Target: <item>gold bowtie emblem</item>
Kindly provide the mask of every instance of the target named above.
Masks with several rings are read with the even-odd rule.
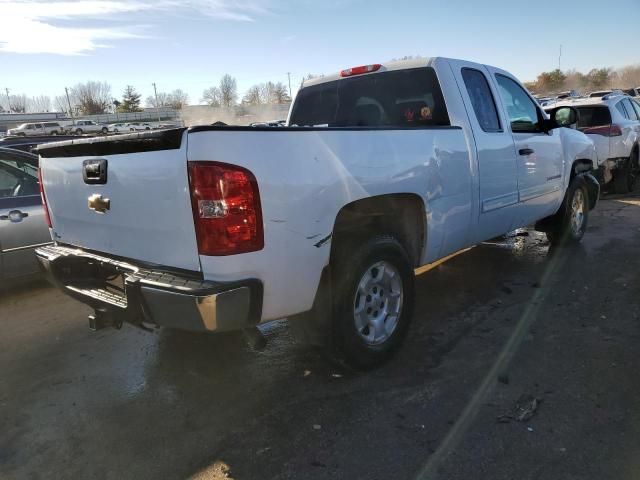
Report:
[[[104,214],[106,211],[110,209],[110,199],[106,198],[103,198],[101,194],[92,194],[88,199],[88,208],[98,213]]]

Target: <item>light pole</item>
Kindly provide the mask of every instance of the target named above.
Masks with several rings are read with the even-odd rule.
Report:
[[[158,116],[158,122],[160,122],[161,121],[159,108],[158,101],[157,93],[156,84],[155,82],[152,83],[154,90],[155,99],[156,103],[156,107]]]
[[[11,112],[11,108],[9,92],[9,88],[5,88],[5,90],[7,98],[8,103],[7,104],[7,110],[10,114]]]
[[[65,86],[66,99],[67,98],[69,109],[69,113],[72,118],[72,124],[74,124],[75,126],[75,122],[73,119],[73,113],[70,101],[70,99],[67,86],[66,88]]]

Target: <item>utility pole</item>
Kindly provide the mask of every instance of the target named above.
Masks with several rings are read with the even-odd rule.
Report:
[[[154,90],[155,99],[156,103],[156,107],[158,116],[158,122],[160,122],[161,121],[159,108],[158,101],[157,93],[156,84],[155,82],[152,83]]]
[[[561,71],[561,62],[562,50],[562,46],[561,44],[559,49],[558,66],[558,70]]]
[[[5,90],[7,98],[8,103],[7,104],[7,110],[10,114],[11,112],[11,108],[9,92],[9,88],[5,88]]]
[[[75,121],[73,121],[73,113],[71,105],[70,100],[68,89],[69,88],[65,87],[65,91],[68,104],[69,108],[69,114],[72,118],[73,125],[74,123],[75,125]]]
[[[291,88],[291,76],[290,78],[291,73],[289,72],[287,72],[288,78],[289,94],[291,100],[291,93],[292,95]]]

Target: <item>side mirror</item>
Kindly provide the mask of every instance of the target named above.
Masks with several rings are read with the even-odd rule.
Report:
[[[578,112],[574,107],[564,106],[553,109],[550,113],[550,117],[552,123],[551,128],[570,127],[576,123],[577,123],[579,116]]]

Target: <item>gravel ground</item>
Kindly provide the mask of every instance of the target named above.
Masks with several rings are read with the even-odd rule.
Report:
[[[0,342],[0,479],[218,479],[423,478],[446,479],[640,479],[640,384],[637,380],[640,303],[638,240],[640,236],[640,197],[608,197],[600,202],[580,247],[551,251],[543,235],[529,230],[478,246],[419,276],[415,318],[404,348],[388,365],[366,374],[342,370],[327,362],[319,351],[295,345],[283,320],[264,329],[269,341],[265,351],[252,352],[236,334],[205,336],[162,330],[150,334],[129,327],[92,333],[85,327],[88,309],[40,282],[0,294],[0,318],[4,327]],[[522,422],[514,418],[523,413],[531,418]]]

